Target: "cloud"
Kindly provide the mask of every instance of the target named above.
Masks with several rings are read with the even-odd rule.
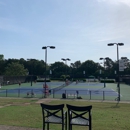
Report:
[[[130,0],[116,0],[117,2],[130,6]]]
[[[108,3],[117,5],[122,4],[126,5],[130,7],[130,0],[96,0],[99,2],[107,2]]]

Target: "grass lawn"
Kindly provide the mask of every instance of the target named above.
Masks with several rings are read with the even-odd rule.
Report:
[[[50,100],[47,102],[44,103],[51,104],[60,104],[65,103],[63,104],[80,105],[78,106],[87,105],[91,105],[93,106],[92,111],[92,126],[93,130],[130,130],[130,103],[121,103],[117,104],[116,102],[100,102],[77,100]],[[9,125],[27,127],[38,128],[42,128],[42,113],[40,105],[37,103],[38,99],[23,99],[25,98],[19,99],[14,99],[4,98],[0,98],[0,125]],[[57,124],[59,125],[51,125],[50,128],[52,130],[61,130],[61,125]],[[77,127],[73,127],[73,130],[86,130],[86,127],[79,126],[81,127],[75,126]],[[65,106],[65,110],[67,110],[66,108]]]

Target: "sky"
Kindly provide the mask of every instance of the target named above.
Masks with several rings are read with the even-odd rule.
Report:
[[[119,52],[119,57],[125,57],[130,58],[130,8],[130,0],[0,0],[0,54],[3,54],[5,59],[21,59],[19,58],[30,59],[45,60],[45,50],[41,48],[44,46],[55,46],[55,49],[47,48],[47,63],[49,64],[57,62],[64,62],[60,59],[63,58],[65,59],[68,58],[72,60],[67,62],[68,65],[77,61],[81,61],[82,63],[88,60],[92,60],[95,62],[102,62],[98,59],[108,57],[112,59],[113,61],[117,60],[117,48],[116,44],[113,46],[107,46],[108,43],[124,43],[124,46],[118,46]]]

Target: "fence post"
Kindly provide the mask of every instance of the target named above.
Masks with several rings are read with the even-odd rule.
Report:
[[[103,100],[105,100],[105,92],[103,90]]]
[[[91,99],[91,91],[89,91],[90,95],[90,101]]]
[[[54,97],[54,88],[53,90],[53,99]]]
[[[6,90],[6,98],[7,96],[7,88]]]
[[[66,97],[67,97],[66,93],[66,89],[65,92]]]
[[[43,90],[42,92],[42,99],[43,97]]]
[[[20,89],[18,89],[18,97],[20,97]]]
[[[31,94],[31,98],[32,98],[34,93],[33,94],[33,90],[32,88]]]

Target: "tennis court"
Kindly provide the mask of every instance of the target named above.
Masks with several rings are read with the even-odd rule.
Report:
[[[84,99],[92,99],[97,100],[95,99],[104,100],[116,100],[114,99],[118,97],[118,95],[117,91],[112,88],[109,88],[105,87],[104,89],[104,84],[102,83],[95,82],[91,83],[93,82],[89,83],[80,83],[76,84],[74,81],[73,83],[68,86],[67,86],[62,89],[58,91],[54,91],[56,90],[54,88],[53,96],[57,98],[60,97],[61,97],[61,96],[64,92],[67,96],[67,98],[73,98],[77,98],[77,95],[79,98],[79,96]],[[69,94],[69,97],[68,96]]]
[[[87,83],[89,82],[83,82],[85,83],[79,82],[80,83],[73,82],[66,86],[65,83],[66,82],[60,82],[56,81],[58,82],[47,82],[48,90],[51,90],[48,96],[54,98],[62,98],[62,94],[64,93],[70,96],[66,98],[75,98],[78,96],[82,97],[83,99],[96,100],[114,100],[118,97],[117,84],[106,84],[106,86],[104,89],[104,85],[103,83],[93,82]],[[30,83],[24,83],[19,86],[18,84],[12,85],[4,86],[1,88],[0,89],[0,97],[27,97],[27,93],[34,93],[36,98],[37,96],[38,98],[43,97],[43,96],[45,92],[43,87],[44,83],[38,82],[37,83],[33,83],[32,87]],[[130,100],[130,97],[128,92],[130,91],[130,86],[129,86],[125,84],[120,84],[120,88],[121,92],[120,94],[121,100]],[[32,97],[31,94],[30,97]]]
[[[18,96],[22,97],[26,95],[28,93],[32,93],[32,92],[36,94],[39,94],[40,97],[40,94],[43,95],[44,91],[43,85],[46,83],[37,82],[39,83],[34,83],[33,82],[32,87],[30,83],[22,83],[19,87],[19,84],[18,84],[3,86],[0,88],[0,96],[6,96],[11,97],[9,96],[13,97],[14,95],[14,97]],[[47,82],[48,88],[48,89],[57,88],[57,87],[62,85],[64,83],[62,82]]]

